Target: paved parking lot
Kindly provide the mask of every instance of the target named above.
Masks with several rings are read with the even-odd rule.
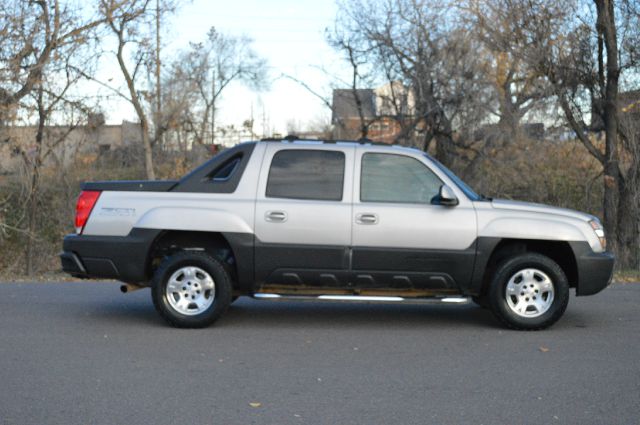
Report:
[[[179,330],[166,327],[152,307],[148,289],[122,295],[115,283],[0,283],[0,424],[403,424],[498,424],[640,424],[640,284],[615,285],[594,297],[572,298],[565,318],[546,332],[519,332],[503,330],[487,311],[474,306],[418,306],[275,302],[240,299],[214,327],[201,330]]]

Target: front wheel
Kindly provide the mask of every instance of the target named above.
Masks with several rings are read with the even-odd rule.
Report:
[[[538,330],[546,328],[555,323],[563,314],[568,304],[569,296],[569,287],[566,276],[558,264],[546,256],[535,253],[526,253],[511,257],[499,265],[494,273],[489,292],[489,303],[492,311],[500,321],[510,328],[521,330]]]
[[[210,325],[226,311],[231,301],[232,290],[231,279],[226,269],[222,263],[204,252],[196,251],[181,251],[165,259],[154,274],[152,285],[152,296],[154,305],[161,316],[173,326],[184,328],[200,328]]]

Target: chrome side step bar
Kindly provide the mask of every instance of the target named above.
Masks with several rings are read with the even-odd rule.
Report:
[[[389,296],[371,296],[349,295],[288,295],[268,293],[256,293],[251,296],[259,300],[296,301],[337,301],[341,302],[388,303],[423,304],[465,304],[469,302],[469,298],[465,297],[452,296],[438,297],[411,297]]]

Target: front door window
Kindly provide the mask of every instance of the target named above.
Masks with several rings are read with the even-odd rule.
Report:
[[[392,154],[367,153],[362,156],[362,165],[360,198],[361,202],[409,203],[414,204],[429,204],[433,198],[438,195],[442,182],[431,170],[419,161],[410,157]]]

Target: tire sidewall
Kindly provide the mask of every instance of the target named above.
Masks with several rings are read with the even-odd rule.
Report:
[[[560,318],[566,309],[569,297],[569,286],[565,275],[560,266],[548,257],[538,254],[527,253],[513,257],[500,264],[495,273],[490,290],[489,297],[491,308],[501,321],[513,328],[520,329],[540,329],[550,326]],[[517,272],[527,268],[532,268],[540,270],[549,276],[554,286],[554,299],[549,309],[543,314],[537,317],[528,318],[517,315],[507,304],[506,293],[506,288],[509,281]]]
[[[189,252],[183,251],[165,259],[154,275],[152,286],[153,301],[160,314],[174,326],[183,327],[203,327],[212,323],[225,312],[231,301],[232,288],[229,275],[222,263],[205,253],[199,252]],[[215,284],[215,297],[213,303],[204,311],[196,315],[185,315],[175,310],[168,301],[166,293],[166,287],[172,274],[179,269],[188,266],[193,266],[203,269],[211,276]]]

